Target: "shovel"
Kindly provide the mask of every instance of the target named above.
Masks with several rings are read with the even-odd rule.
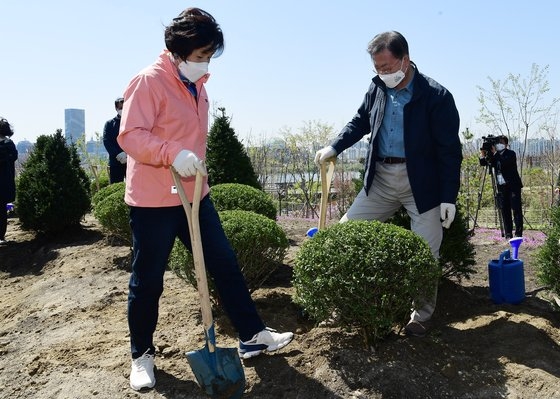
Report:
[[[236,348],[220,348],[216,346],[215,332],[210,300],[200,232],[199,215],[199,207],[201,198],[203,177],[197,170],[192,209],[186,196],[179,176],[175,170],[171,169],[173,179],[186,214],[188,221],[198,292],[200,297],[202,318],[206,343],[202,349],[187,352],[186,357],[199,385],[205,392],[213,398],[241,398],[245,388],[245,377],[243,368]]]
[[[320,206],[319,217],[319,223],[318,227],[311,228],[307,232],[308,237],[312,237],[316,234],[318,230],[324,229],[326,224],[326,214],[328,202],[328,197],[331,183],[334,172],[336,158],[331,158],[320,164],[321,187],[322,191]],[[328,163],[328,171],[327,168],[327,161]]]

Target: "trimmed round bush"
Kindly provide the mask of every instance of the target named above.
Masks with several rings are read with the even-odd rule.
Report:
[[[262,191],[247,185],[235,183],[224,183],[215,185],[211,187],[210,196],[217,211],[238,210],[251,211],[269,218],[275,221],[277,212],[275,205],[271,196]]]
[[[460,282],[463,278],[468,279],[476,272],[475,267],[476,265],[474,244],[470,241],[471,233],[467,216],[462,210],[462,206],[457,204],[455,218],[449,229],[443,229],[443,237],[439,252],[439,257],[438,261],[442,270],[442,277],[447,278],[456,277]],[[387,222],[410,230],[410,218],[403,206]]]
[[[94,197],[94,201],[93,214],[107,233],[124,241],[132,246],[132,234],[129,222],[129,207],[124,201],[124,192],[125,188],[124,183],[117,183],[108,186],[98,192]]]
[[[262,286],[266,280],[282,263],[289,245],[285,232],[272,220],[262,215],[248,211],[235,210],[218,212],[226,235],[236,254],[240,267],[250,292]],[[192,256],[180,241],[176,239],[169,261],[169,267],[181,277],[196,287],[196,281]],[[209,278],[211,295],[216,301],[217,295]]]
[[[440,269],[430,250],[427,242],[413,232],[394,225],[375,221],[350,221],[333,225],[320,231],[304,243],[296,256],[293,281],[295,292],[293,300],[302,307],[305,312],[318,322],[326,320],[335,315],[342,325],[362,328],[366,342],[375,342],[389,333],[395,325],[402,324],[407,321],[413,301],[432,297],[433,291],[440,276]]]
[[[92,206],[94,207],[101,201],[110,195],[116,192],[121,192],[124,198],[125,182],[120,182],[118,183],[111,184],[103,187],[97,192],[93,195],[92,200]]]
[[[96,182],[95,178],[91,180],[90,187],[90,192],[94,194],[98,192],[100,190],[110,185],[109,177],[106,172],[104,172],[99,174]]]

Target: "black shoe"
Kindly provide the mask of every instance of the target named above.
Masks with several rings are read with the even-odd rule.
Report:
[[[506,240],[508,240],[512,238],[512,234],[506,234],[505,237]]]

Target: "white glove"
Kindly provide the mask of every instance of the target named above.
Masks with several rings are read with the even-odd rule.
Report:
[[[127,160],[127,155],[124,151],[116,155],[116,160],[123,164],[126,164]]]
[[[186,150],[181,150],[176,157],[172,164],[173,167],[181,177],[188,177],[196,175],[197,169],[203,176],[207,176],[207,172],[203,161],[198,158],[192,151]]]
[[[319,166],[323,163],[330,158],[336,157],[337,153],[335,149],[331,146],[328,146],[321,149],[316,152],[314,162]]]
[[[455,217],[456,211],[456,207],[454,204],[448,203],[441,203],[440,208],[440,216],[442,220],[442,225],[443,227],[448,229],[453,221]]]

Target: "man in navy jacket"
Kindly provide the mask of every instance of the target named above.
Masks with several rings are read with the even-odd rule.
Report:
[[[109,173],[110,183],[122,182],[125,178],[127,163],[127,155],[118,144],[117,139],[119,132],[121,119],[121,115],[124,102],[124,98],[120,97],[115,100],[115,110],[117,111],[117,115],[113,118],[105,123],[103,134],[103,143],[109,155]]]
[[[421,73],[410,58],[406,40],[399,32],[392,31],[379,34],[369,43],[368,52],[371,56],[376,74],[356,114],[331,143],[316,153],[315,162],[320,164],[337,155],[357,142],[364,136],[370,134],[368,152],[365,162],[364,187],[340,222],[355,219],[386,221],[403,205],[411,218],[411,229],[427,241],[435,258],[439,258],[439,250],[443,235],[443,227],[449,228],[455,216],[455,204],[460,184],[460,170],[462,155],[459,133],[459,116],[452,94],[437,82]],[[437,284],[432,298],[415,301],[413,312],[405,330],[410,335],[423,336],[428,328],[428,321],[434,312],[437,293]]]

